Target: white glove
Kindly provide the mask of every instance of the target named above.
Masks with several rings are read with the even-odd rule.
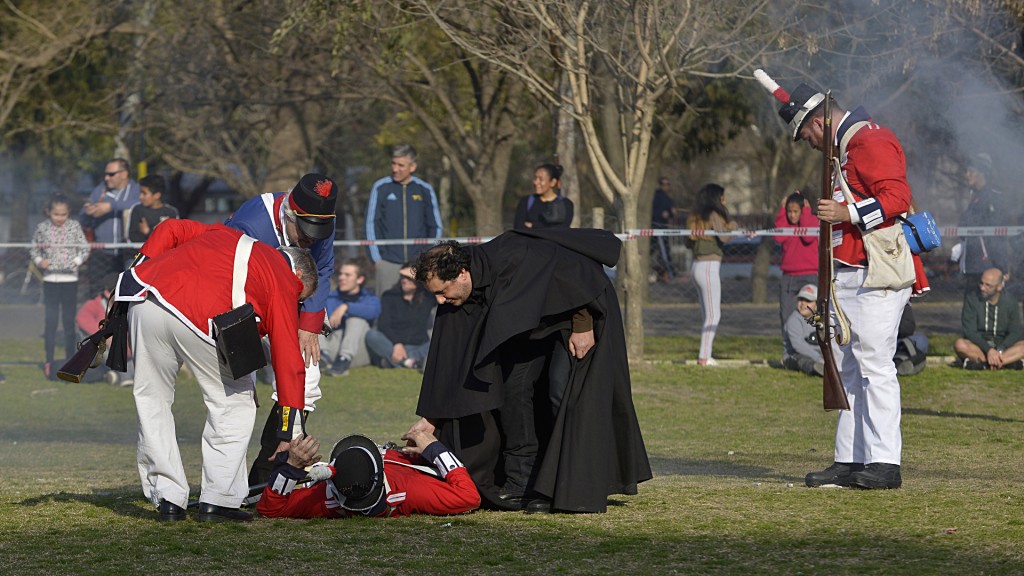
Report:
[[[323,462],[318,462],[310,467],[308,474],[309,477],[312,482],[317,482],[330,479],[334,474],[333,469],[327,464]]]

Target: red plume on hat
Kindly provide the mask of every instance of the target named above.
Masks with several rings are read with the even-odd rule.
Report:
[[[320,180],[315,184],[314,189],[315,193],[320,196],[326,198],[331,194],[333,187],[333,182],[329,180]]]

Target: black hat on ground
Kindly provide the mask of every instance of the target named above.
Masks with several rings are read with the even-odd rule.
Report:
[[[335,474],[331,481],[339,495],[341,507],[351,511],[362,512],[370,509],[379,503],[384,494],[385,487],[383,465],[383,458],[379,449],[371,439],[362,435],[354,434],[342,438],[334,447],[331,453],[330,462],[335,469]]]
[[[303,234],[314,240],[321,240],[332,237],[335,231],[336,207],[338,193],[336,184],[328,177],[320,174],[311,173],[303,176],[289,194],[288,205],[296,217],[296,224]]]

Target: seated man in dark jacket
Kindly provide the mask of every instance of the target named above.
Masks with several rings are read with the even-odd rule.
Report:
[[[399,271],[399,283],[383,293],[380,299],[381,311],[376,327],[366,334],[366,344],[373,364],[391,368],[400,367],[422,369],[429,349],[432,315],[437,302],[434,296],[416,282],[411,265],[405,264]]]

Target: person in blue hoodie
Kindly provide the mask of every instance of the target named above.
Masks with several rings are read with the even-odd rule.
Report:
[[[323,371],[327,371],[331,376],[345,376],[350,368],[370,363],[365,338],[372,325],[380,315],[381,305],[379,298],[371,291],[364,288],[365,276],[365,259],[359,258],[346,260],[339,268],[337,289],[330,292],[327,302],[327,321],[332,331],[328,336],[321,335],[321,360],[324,365]]]
[[[276,248],[280,246],[296,246],[309,249],[318,269],[318,287],[315,293],[303,301],[300,309],[298,333],[300,348],[306,366],[305,405],[307,413],[315,409],[315,402],[321,397],[319,368],[320,348],[319,336],[324,327],[326,302],[334,269],[334,255],[333,244],[335,233],[337,187],[331,179],[321,174],[310,173],[303,176],[291,191],[263,194],[247,200],[224,222],[228,226],[237,229],[261,242]],[[252,467],[249,479],[250,485],[264,483],[272,471],[274,454],[288,449],[288,444],[279,442],[274,434],[280,411],[275,390],[272,396],[274,402],[261,438],[261,450]]]

